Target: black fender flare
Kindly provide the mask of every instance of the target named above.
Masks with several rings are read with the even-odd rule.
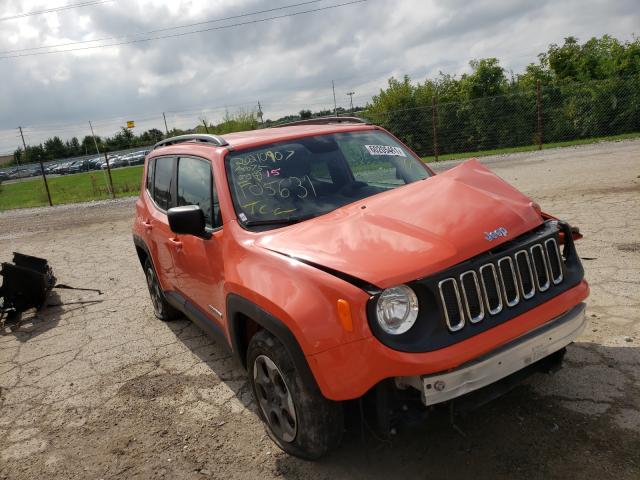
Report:
[[[231,292],[227,297],[227,320],[234,356],[246,370],[246,356],[247,346],[243,316],[247,317],[275,336],[284,346],[288,352],[306,387],[319,390],[318,385],[301,348],[295,336],[287,326],[280,320],[249,300]]]
[[[135,234],[133,234],[133,242],[136,248],[138,248],[145,252],[145,253],[150,260],[151,258],[151,260],[153,264],[153,259],[149,249],[146,243],[139,235]],[[137,251],[139,259],[143,267],[144,267],[143,260],[140,256],[138,252]],[[155,264],[154,267],[155,269]]]

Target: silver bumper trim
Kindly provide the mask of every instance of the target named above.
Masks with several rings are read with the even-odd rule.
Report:
[[[454,370],[430,375],[407,377],[395,377],[396,385],[400,388],[413,387],[422,392],[422,400],[425,405],[432,405],[447,401],[484,387],[526,367],[531,364],[556,352],[572,342],[581,334],[586,325],[585,304],[581,303],[553,320],[527,333],[506,345],[459,367]]]

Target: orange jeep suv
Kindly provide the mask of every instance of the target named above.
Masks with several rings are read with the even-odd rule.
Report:
[[[468,401],[479,403],[499,394],[530,373],[559,367],[566,347],[585,327],[584,301],[590,292],[573,241],[581,236],[576,229],[542,211],[538,205],[473,159],[436,176],[408,147],[384,129],[353,117],[333,117],[301,121],[278,127],[224,135],[183,135],[160,141],[146,157],[144,178],[133,228],[134,243],[147,280],[156,317],[166,321],[184,315],[227,346],[246,369],[258,411],[271,438],[286,452],[308,459],[317,458],[338,444],[344,429],[344,401],[358,399],[385,429],[393,425],[395,399],[407,410],[408,397],[422,408]]]

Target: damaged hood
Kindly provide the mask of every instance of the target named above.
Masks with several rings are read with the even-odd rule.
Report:
[[[439,175],[361,200],[314,219],[266,233],[255,242],[258,246],[342,272],[383,288],[430,275],[510,240],[542,223],[542,218],[530,199],[483,166],[477,160],[472,159]]]

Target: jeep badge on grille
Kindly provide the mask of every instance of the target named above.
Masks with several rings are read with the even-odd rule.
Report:
[[[484,232],[487,241],[491,241],[499,237],[506,237],[508,233],[507,229],[503,227],[499,227],[494,230],[489,232]]]

